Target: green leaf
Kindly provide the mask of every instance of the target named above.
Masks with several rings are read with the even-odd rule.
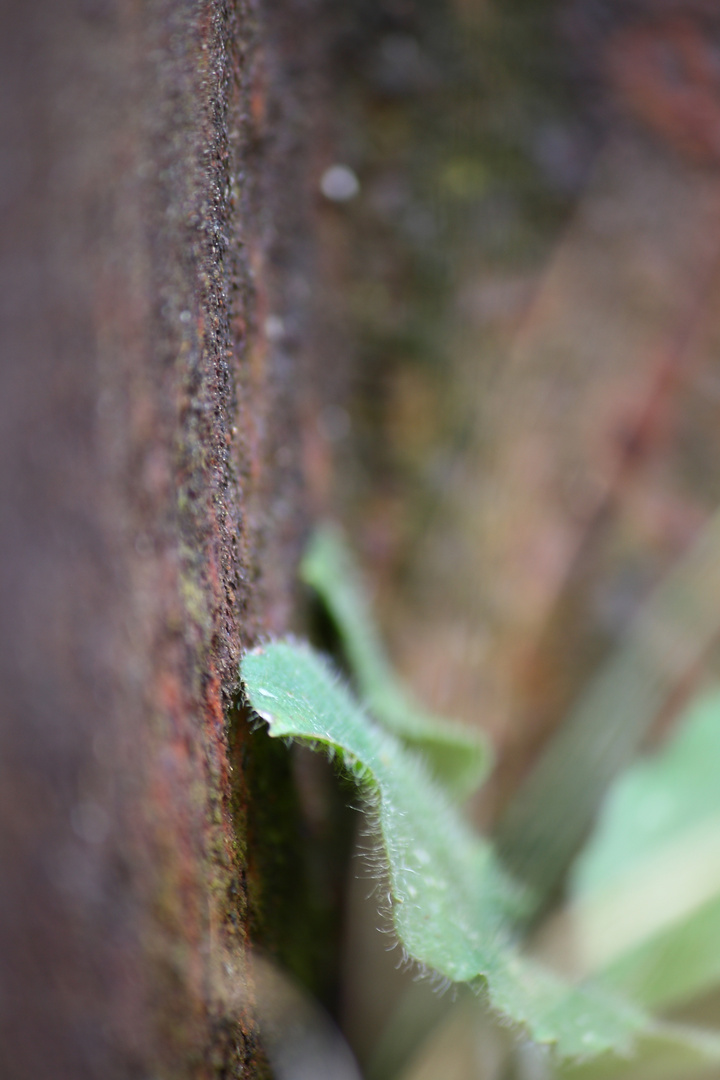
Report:
[[[720,1039],[717,1035],[678,1025],[652,1024],[639,1040],[632,1056],[622,1059],[613,1054],[604,1054],[591,1061],[579,1062],[568,1061],[560,1066],[554,1074],[556,1080],[696,1080],[702,1077],[708,1080],[717,1077],[720,1066]]]
[[[658,931],[647,940],[641,940],[635,948],[627,950],[598,973],[606,986],[615,987],[651,1009],[658,1010],[679,1006],[720,984],[720,896],[715,896],[711,901],[694,909],[668,927]],[[719,822],[714,831],[715,846],[719,833]]]
[[[443,790],[429,776],[421,758],[367,716],[321,657],[302,645],[278,641],[255,650],[243,660],[242,675],[252,708],[268,723],[271,735],[297,738],[336,753],[359,785],[376,818],[387,868],[388,900],[399,942],[410,957],[450,980],[486,988],[492,1006],[505,1017],[525,1026],[536,1041],[556,1045],[563,1055],[588,1056],[609,1048],[626,1049],[644,1020],[635,1010],[593,988],[573,988],[519,954],[511,929],[528,899],[501,869],[489,844],[473,833]]]
[[[661,748],[646,755],[628,768],[616,781],[607,798],[595,831],[574,869],[570,882],[572,894],[578,898],[588,895],[604,884],[626,877],[640,861],[665,851],[669,844],[683,839],[700,825],[711,822],[720,815],[720,689],[711,688],[696,697],[676,723],[674,732]]]
[[[427,757],[431,771],[459,800],[471,794],[487,776],[492,763],[490,746],[479,731],[472,731],[454,722],[426,712],[395,676],[386,658],[365,597],[367,591],[363,586],[359,572],[338,529],[326,524],[314,534],[301,565],[301,576],[318,594],[336,626],[360,696],[372,715],[384,726]]]
[[[628,629],[618,649],[593,678],[513,800],[495,836],[504,863],[520,879],[528,883],[539,899],[551,897],[582,845],[602,801],[614,780],[632,761],[647,734],[674,696],[694,678],[720,636],[720,516],[717,512],[688,551],[654,591]]]
[[[653,1010],[678,1005],[720,983],[720,784],[717,779],[720,760],[720,692],[697,698],[664,748],[628,769],[613,786],[594,835],[571,876],[571,904],[569,915],[585,970],[601,974],[605,984],[622,991]]]

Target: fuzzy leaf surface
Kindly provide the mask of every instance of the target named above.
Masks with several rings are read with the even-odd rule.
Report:
[[[268,724],[271,735],[299,739],[337,755],[356,781],[377,821],[386,865],[390,907],[397,936],[408,956],[450,980],[486,989],[492,1006],[504,1017],[523,1026],[535,1041],[555,1045],[561,1055],[588,1057],[608,1049],[626,1050],[645,1021],[639,1013],[592,987],[575,988],[520,955],[511,929],[529,899],[501,869],[489,844],[470,829],[442,788],[432,780],[421,759],[389,732],[373,722],[338,679],[326,661],[304,645],[276,641],[246,655],[241,672],[251,706]]]
[[[359,695],[373,717],[389,730],[426,756],[432,773],[460,800],[479,787],[493,763],[489,744],[479,731],[470,730],[455,722],[430,714],[416,701],[394,673],[387,659],[368,604],[360,573],[339,531],[329,524],[317,530],[305,554],[301,567],[301,578],[316,591],[337,628],[343,648],[355,678]]]

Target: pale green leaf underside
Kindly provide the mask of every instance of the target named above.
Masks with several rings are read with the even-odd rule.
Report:
[[[623,1059],[611,1054],[604,1054],[590,1061],[579,1062],[567,1061],[555,1071],[555,1080],[698,1080],[716,1078],[720,1069],[720,1037],[714,1034],[678,1025],[659,1024],[650,1026],[639,1039],[632,1056]]]
[[[387,660],[366,600],[361,578],[350,553],[338,530],[326,524],[314,534],[301,564],[301,576],[318,594],[335,624],[356,682],[359,695],[373,717],[389,730],[424,753],[433,773],[458,798],[465,797],[478,787],[489,771],[492,761],[491,748],[479,731],[469,730],[452,721],[429,714],[418,704],[394,674]]]
[[[385,856],[394,927],[408,956],[450,980],[486,985],[492,1006],[511,1021],[524,1025],[535,1040],[556,1045],[561,1054],[587,1057],[610,1048],[626,1048],[644,1021],[637,1012],[591,988],[573,988],[519,954],[509,930],[522,910],[525,898],[499,867],[489,844],[471,831],[442,790],[432,781],[421,760],[390,733],[373,723],[337,679],[325,660],[303,645],[277,642],[252,651],[243,661],[242,674],[250,704],[268,724],[272,736],[294,737],[337,753],[356,780],[376,813]]]
[[[606,801],[596,829],[572,873],[570,884],[573,895],[579,897],[614,879],[623,877],[648,856],[661,851],[671,842],[684,837],[700,823],[720,817],[720,688],[714,686],[694,699],[677,723],[674,734],[660,750],[645,756],[630,766],[616,781]]]
[[[644,738],[676,694],[690,683],[719,641],[720,626],[720,512],[715,513],[688,551],[648,598],[614,653],[593,677],[513,799],[495,837],[505,864],[541,897],[550,898],[585,840],[602,800],[618,775],[635,758]]]
[[[572,903],[568,912],[582,935],[581,945],[588,958],[587,968],[603,974],[603,982],[619,989],[649,1008],[658,1009],[680,1004],[720,983],[720,767],[720,693],[716,690],[698,698],[683,717],[675,733],[662,750],[631,766],[612,788],[596,830],[571,876]]]

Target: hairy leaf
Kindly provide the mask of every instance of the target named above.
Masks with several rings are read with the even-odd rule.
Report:
[[[357,781],[377,820],[386,866],[389,905],[397,935],[408,956],[447,979],[486,988],[493,1007],[510,1020],[523,1025],[537,1042],[555,1044],[563,1055],[588,1056],[609,1048],[626,1049],[644,1020],[636,1011],[592,988],[572,988],[538,965],[520,956],[511,929],[529,899],[501,869],[489,844],[472,832],[440,786],[434,783],[421,760],[389,732],[374,723],[338,680],[324,659],[305,646],[279,641],[256,649],[245,657],[241,672],[251,705],[268,724],[271,735],[298,738],[336,754]]]
[[[315,533],[302,562],[301,576],[318,594],[336,626],[362,700],[375,719],[406,742],[425,753],[432,773],[460,800],[478,787],[489,771],[492,761],[490,746],[478,731],[472,731],[452,721],[429,714],[413,698],[393,672],[387,660],[367,604],[360,574],[339,531],[326,524]]]

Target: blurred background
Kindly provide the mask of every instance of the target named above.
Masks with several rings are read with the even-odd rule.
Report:
[[[636,752],[666,747],[691,702],[712,683],[712,654],[720,617],[713,551],[699,564],[687,554],[707,533],[720,500],[720,10],[709,0],[359,0],[332,6],[330,133],[316,166],[323,269],[316,299],[323,331],[319,345],[331,400],[306,438],[306,465],[319,507],[341,521],[367,576],[377,615],[396,667],[427,707],[485,729],[495,746],[498,767],[471,807],[476,824],[494,833],[517,863],[517,835],[558,780],[557,759],[533,794],[533,769],[582,707],[598,675],[614,664],[633,672],[632,653],[649,629],[633,630],[648,601],[689,557],[684,579],[651,610],[656,630],[703,596],[708,616],[689,615],[666,650],[656,650],[632,721],[621,715],[605,729],[624,746],[604,771],[606,786]],[[353,873],[341,1014],[359,1059],[372,1076],[510,1077],[546,1075],[547,1063],[506,1053],[504,1034],[486,1034],[482,1054],[473,1049],[487,1020],[463,1030],[462,1011],[398,974],[377,927],[369,882]],[[417,1036],[448,1010],[442,1051],[387,1050],[390,1043],[419,1045]],[[551,819],[595,817],[602,793],[594,791],[584,809],[556,798]],[[719,1019],[705,985],[682,1016],[713,1023]],[[563,758],[565,772],[588,777],[591,737]],[[397,1007],[412,1017],[388,1034],[387,1019]],[[549,890],[562,897],[564,864]],[[720,940],[713,929],[702,947],[719,951]],[[584,835],[567,846],[566,864]]]

